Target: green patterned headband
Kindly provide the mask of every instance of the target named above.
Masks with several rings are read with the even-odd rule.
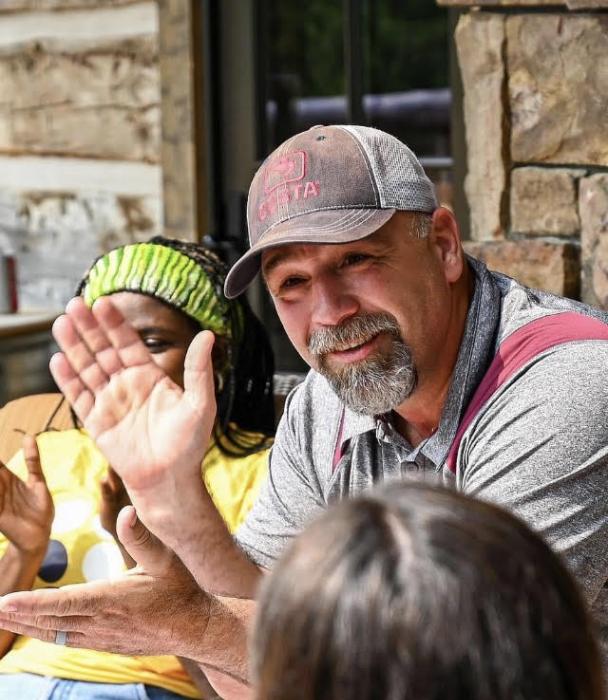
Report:
[[[214,285],[200,265],[193,259],[173,248],[157,243],[135,243],[115,249],[99,258],[92,266],[82,288],[82,296],[89,307],[100,297],[123,291],[147,294],[157,298],[178,309],[207,329],[221,336],[232,338],[229,302],[217,293]]]

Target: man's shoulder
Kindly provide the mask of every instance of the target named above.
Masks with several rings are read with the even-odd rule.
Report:
[[[557,393],[578,387],[581,391],[600,392],[608,397],[608,384],[605,380],[606,368],[608,364],[608,337],[594,339],[574,338],[558,344],[540,353],[523,370],[522,375],[538,376],[537,383],[540,384],[544,381],[547,385],[547,389],[554,397]]]
[[[593,393],[597,400],[602,396],[608,397],[608,383],[603,380],[608,362],[608,324],[599,314],[589,315],[581,305],[548,312],[546,306],[530,316],[524,312],[517,320],[525,319],[502,341],[492,364],[498,374],[498,385],[514,384],[520,387],[528,385],[535,396],[529,396],[534,402],[542,396],[555,402],[557,395],[567,396],[568,392]],[[526,394],[522,396],[520,388],[519,399],[526,399]]]
[[[563,418],[564,425],[578,423],[570,414],[573,403],[588,403],[589,413],[593,413],[593,429],[598,428],[608,407],[608,384],[603,380],[608,360],[608,316],[605,312],[568,299],[526,287],[511,279],[497,273],[491,273],[500,292],[501,314],[493,357],[460,422],[459,435],[464,435],[472,426],[474,434],[485,426],[495,435],[497,422],[512,427],[525,425],[525,431],[538,429],[527,424],[532,415],[549,411],[536,422],[555,428]]]
[[[596,434],[605,443],[606,410],[608,412],[608,382],[604,381],[608,362],[608,338],[602,339],[573,339],[543,350],[515,369],[511,375],[489,399],[479,413],[491,421],[495,419],[504,420],[505,426],[525,425],[537,435],[544,430],[554,433],[562,430],[573,435],[586,434]]]
[[[501,298],[500,320],[498,334],[498,344],[519,329],[534,321],[561,313],[573,313],[588,318],[593,318],[608,325],[608,311],[602,310],[571,299],[526,286],[511,278],[496,272],[490,272],[500,292]]]

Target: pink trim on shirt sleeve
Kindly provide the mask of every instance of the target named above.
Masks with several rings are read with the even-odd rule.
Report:
[[[608,325],[597,319],[573,312],[564,312],[551,315],[532,321],[511,334],[501,345],[468,406],[449,451],[446,462],[449,469],[455,473],[458,452],[463,435],[473,420],[492,395],[521,368],[537,356],[553,347],[570,342],[581,340],[608,340]]]

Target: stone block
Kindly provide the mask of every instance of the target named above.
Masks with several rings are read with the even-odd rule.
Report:
[[[585,171],[577,169],[560,169],[536,167],[523,167],[514,169],[511,174],[511,231],[531,235],[545,235],[572,236],[580,231],[580,221],[578,211],[578,180],[585,175]]]
[[[465,188],[471,215],[471,239],[484,240],[502,238],[506,229],[507,209],[507,166],[505,162],[508,158],[504,104],[505,70],[503,58],[505,38],[505,19],[502,15],[487,13],[475,13],[462,16],[457,26],[455,37],[459,63],[463,81],[468,173],[466,177]]]
[[[2,0],[0,3],[0,13],[5,12],[32,11],[49,11],[79,9],[91,9],[92,5],[91,0]],[[141,2],[141,0],[94,0],[94,4],[95,8],[122,6]]]
[[[563,14],[529,14],[509,17],[506,22],[510,109],[512,122],[511,155],[514,162],[531,163],[585,164],[603,166],[608,165],[608,129],[599,127],[605,125],[608,112],[608,22],[603,15],[571,15]]]
[[[582,295],[585,302],[608,309],[608,173],[601,173],[582,179],[580,183],[579,200],[579,205],[582,228],[581,233],[582,255]]]
[[[523,7],[554,6],[566,3],[566,0],[537,0],[437,0],[437,4],[441,6],[456,7],[454,6],[470,7],[472,6],[486,8],[507,7]]]
[[[62,308],[75,291],[77,283],[94,258],[101,253],[115,246],[132,241],[145,240],[161,231],[161,200],[151,196],[126,196],[101,192],[75,193],[13,191],[0,189],[0,248],[16,253],[18,263],[18,280],[20,304],[24,308],[39,309]]]
[[[608,8],[608,0],[502,0],[437,0],[438,6],[457,7],[469,7],[473,6],[482,8],[511,7],[515,8],[522,7],[565,6],[569,9],[573,10],[588,9],[601,9]]]
[[[573,10],[588,9],[608,9],[608,0],[567,0],[567,4],[568,8]]]
[[[0,153],[56,155],[125,160],[140,160],[157,164],[160,159],[160,89],[157,36],[67,46],[60,41],[34,41],[9,47],[3,46],[0,53]]]
[[[578,246],[569,242],[556,242],[534,239],[532,240],[514,240],[491,242],[465,242],[465,250],[471,255],[484,261],[489,268],[503,273],[516,279],[527,286],[578,299],[580,291],[580,251]]]
[[[197,166],[197,154],[204,150],[203,140],[197,137],[197,128],[195,124],[196,102],[196,89],[193,57],[196,50],[193,45],[192,16],[192,6],[179,0],[159,0],[159,22],[160,70],[163,104],[162,117],[162,143],[161,147],[164,203],[164,224],[167,235],[183,238],[196,239],[200,221],[206,221],[206,203],[205,168]],[[203,128],[204,108],[198,126]]]

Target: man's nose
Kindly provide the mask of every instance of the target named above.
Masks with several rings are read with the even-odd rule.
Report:
[[[313,287],[312,301],[313,305],[311,319],[314,326],[336,326],[359,311],[360,306],[356,295],[342,282],[334,276],[327,275],[315,280]]]

